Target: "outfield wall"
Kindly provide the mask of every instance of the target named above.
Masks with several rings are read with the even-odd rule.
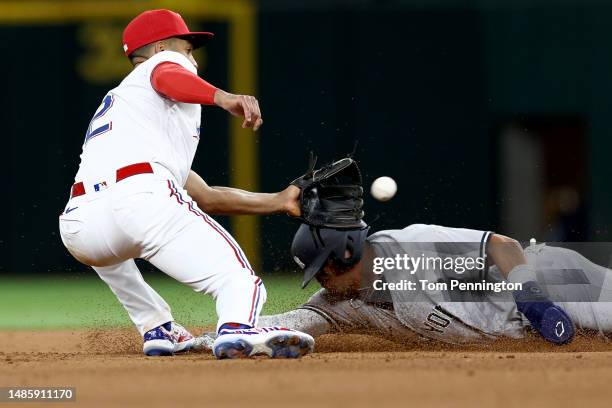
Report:
[[[377,176],[390,175],[398,181],[399,194],[385,205],[366,198],[367,219],[378,218],[373,229],[394,228],[417,222],[505,231],[509,224],[501,207],[507,203],[520,209],[525,197],[507,195],[501,186],[505,170],[500,167],[500,125],[573,118],[581,122],[585,160],[578,160],[571,139],[546,138],[545,145],[556,147],[557,163],[549,172],[581,165],[581,179],[575,182],[580,201],[580,216],[575,223],[585,240],[610,240],[608,225],[612,224],[612,189],[607,181],[611,169],[607,161],[611,73],[612,6],[599,2],[513,2],[513,6],[500,6],[495,2],[476,2],[468,7],[452,1],[418,2],[315,2],[305,6],[287,2],[250,3],[249,23],[236,24],[235,18],[246,18],[243,11],[228,19],[220,10],[205,12],[210,4],[235,4],[188,1],[183,14],[191,26],[210,29],[218,36],[201,56],[201,75],[217,85],[239,92],[257,91],[266,123],[257,136],[236,131],[223,112],[205,110],[204,133],[194,167],[211,183],[252,186],[269,192],[280,188],[305,169],[308,149],[316,150],[324,161],[351,152],[355,138],[360,140],[358,152],[367,185]],[[80,147],[87,124],[100,99],[130,67],[120,54],[119,37],[128,15],[125,10],[115,15],[99,14],[79,19],[69,13],[46,20],[37,13],[13,21],[6,11],[0,23],[4,61],[0,69],[5,82],[0,105],[4,113],[1,170],[9,179],[0,208],[6,217],[0,222],[0,272],[41,272],[80,268],[63,249],[57,233],[57,215],[62,211],[77,164]],[[266,271],[290,267],[288,249],[295,226],[284,217],[262,217],[259,222],[222,220]],[[547,235],[547,208],[537,209],[533,236]],[[240,82],[253,73],[253,81]],[[246,25],[254,31],[235,29]],[[236,61],[245,54],[253,58]]]

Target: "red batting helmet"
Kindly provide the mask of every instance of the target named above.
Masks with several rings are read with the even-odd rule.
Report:
[[[134,18],[126,27],[123,33],[123,50],[128,57],[135,50],[141,47],[154,42],[173,37],[183,38],[190,41],[195,48],[199,47],[215,35],[209,32],[191,32],[182,18],[179,14],[169,10],[163,9],[145,11]]]

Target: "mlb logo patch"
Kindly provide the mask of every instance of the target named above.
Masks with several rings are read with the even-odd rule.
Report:
[[[103,182],[96,184],[94,184],[94,188],[95,192],[98,192],[107,188],[107,184],[104,180]]]

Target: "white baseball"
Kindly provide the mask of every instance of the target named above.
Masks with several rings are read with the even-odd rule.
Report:
[[[377,178],[372,184],[370,191],[372,196],[376,199],[380,201],[388,201],[396,194],[397,190],[397,186],[396,182],[392,178],[385,176]]]

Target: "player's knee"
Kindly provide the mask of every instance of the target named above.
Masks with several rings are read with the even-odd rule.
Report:
[[[257,287],[257,290],[262,301],[265,301],[267,294],[265,286],[262,280],[258,276],[243,273],[239,274],[235,274],[227,273],[217,279],[214,285],[212,285],[214,290],[210,292],[214,297],[222,290],[228,290],[236,292],[241,292],[248,293],[252,292],[254,287]]]

